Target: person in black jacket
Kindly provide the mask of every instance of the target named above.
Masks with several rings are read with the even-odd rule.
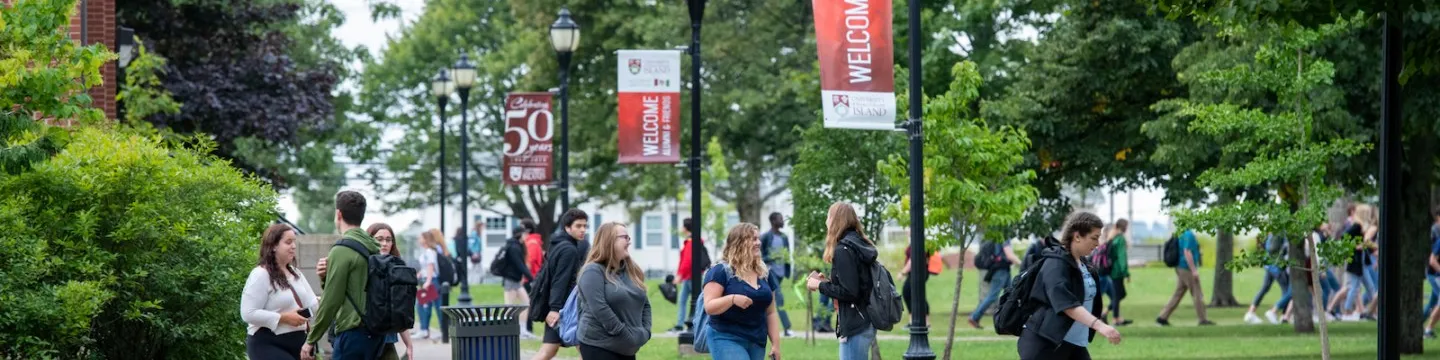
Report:
[[[564,306],[565,301],[574,287],[581,266],[587,255],[580,247],[580,243],[585,237],[588,226],[588,214],[578,209],[570,209],[560,216],[561,223],[564,231],[551,239],[549,248],[540,277],[542,283],[535,285],[545,287],[545,298],[532,303],[530,314],[547,314],[543,319],[546,325],[542,346],[532,360],[549,360],[555,357],[562,343],[557,326],[560,317],[559,312]]]
[[[875,340],[876,330],[870,321],[862,315],[874,286],[872,276],[869,270],[876,261],[878,254],[873,242],[866,238],[855,211],[849,203],[834,203],[829,210],[826,222],[827,231],[824,260],[832,265],[830,276],[815,272],[810,273],[806,286],[812,291],[818,291],[839,304],[837,334],[840,341],[839,360],[868,359],[871,345]]]
[[[534,280],[525,263],[526,255],[526,248],[521,242],[532,230],[523,226],[517,226],[513,231],[513,235],[498,254],[501,258],[494,259],[499,263],[492,266],[496,275],[502,278],[502,285],[506,304],[530,304],[530,298],[523,284]],[[526,340],[536,338],[529,330],[522,327],[521,332],[521,337]],[[528,309],[522,309],[519,315],[521,319],[528,319]]]
[[[1030,300],[1037,305],[1026,324],[1017,345],[1021,360],[1038,359],[1091,359],[1088,348],[1096,332],[1102,333],[1113,344],[1120,344],[1121,336],[1118,331],[1095,316],[1104,309],[1102,298],[1098,296],[1096,282],[1085,259],[1099,244],[1103,222],[1096,215],[1086,212],[1071,214],[1063,228],[1059,247],[1044,247],[1039,255],[1040,269]]]

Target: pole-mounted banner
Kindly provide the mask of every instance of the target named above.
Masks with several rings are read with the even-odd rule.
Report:
[[[894,90],[894,72],[891,0],[813,0],[821,78],[822,104],[825,128],[895,130],[897,114]]]
[[[618,163],[635,164],[679,163],[680,159],[680,92],[681,52],[672,50],[621,50],[617,52],[618,96]]]
[[[506,96],[504,107],[506,118],[506,127],[503,136],[503,182],[507,185],[546,185],[551,183],[554,164],[553,157],[554,149],[553,140],[555,133],[553,125],[554,116],[551,110],[553,94],[547,93],[511,93]]]

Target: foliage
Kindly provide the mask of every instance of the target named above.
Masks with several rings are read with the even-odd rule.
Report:
[[[46,123],[72,122],[95,123],[104,118],[103,112],[90,106],[93,100],[86,91],[102,82],[100,67],[116,57],[101,45],[79,46],[68,35],[71,17],[77,2],[73,0],[20,0],[0,7],[0,173],[17,174],[61,151],[69,140],[68,132]]]
[[[702,183],[701,205],[702,213],[700,228],[702,238],[710,238],[709,242],[716,249],[723,247],[729,229],[727,214],[735,209],[734,205],[730,204],[719,203],[714,196],[715,184],[726,181],[729,177],[726,160],[718,139],[712,138],[708,145],[707,152],[709,159],[709,164],[701,171]],[[677,201],[690,202],[690,192],[686,190],[676,194]],[[764,224],[754,223],[758,226],[764,228]],[[717,258],[719,254],[714,254]]]
[[[180,111],[180,106],[163,86],[161,76],[165,72],[166,60],[147,49],[144,43],[137,38],[135,44],[135,55],[125,69],[125,82],[120,88],[117,101],[123,104],[124,114],[123,123],[139,127],[151,127],[145,119],[156,114],[173,115]]]
[[[199,358],[235,358],[243,356],[243,334],[237,326],[238,295],[256,256],[256,240],[276,208],[273,192],[266,186],[245,177],[222,160],[203,154],[207,144],[194,145],[201,151],[166,148],[157,137],[144,137],[104,128],[78,129],[74,141],[61,154],[21,175],[0,176],[0,191],[9,195],[0,201],[0,220],[6,231],[0,234],[0,256],[8,259],[0,268],[0,330],[0,358],[93,358],[118,359]]]
[[[971,117],[970,104],[977,99],[980,79],[974,63],[964,62],[955,65],[952,70],[955,77],[948,92],[938,98],[930,99],[926,106],[924,153],[925,228],[927,251],[968,242],[977,231],[1019,221],[1025,210],[1037,200],[1037,190],[1028,183],[1035,178],[1034,170],[1019,170],[1029,143],[1024,130],[1008,126],[990,127],[982,120]],[[909,227],[909,174],[908,159],[900,154],[892,154],[888,160],[879,163],[879,169],[900,192],[902,202],[888,208],[886,215],[904,225]]]
[[[830,205],[841,201],[853,203],[861,213],[861,226],[878,239],[886,220],[883,210],[900,200],[898,190],[890,184],[889,178],[878,170],[876,164],[886,159],[892,154],[904,153],[907,136],[889,131],[866,131],[825,128],[822,122],[816,121],[803,131],[801,141],[797,144],[798,160],[793,169],[789,185],[794,211],[790,221],[797,244],[822,243],[826,232],[825,219]]]

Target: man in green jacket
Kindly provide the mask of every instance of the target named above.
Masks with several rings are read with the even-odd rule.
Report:
[[[327,270],[321,285],[325,291],[314,318],[312,329],[301,352],[302,360],[312,360],[316,345],[333,325],[332,347],[334,351],[330,359],[343,360],[375,360],[384,346],[384,334],[372,334],[361,325],[361,314],[356,309],[366,309],[366,296],[365,291],[367,280],[368,254],[360,254],[349,248],[334,245],[326,258]],[[366,201],[363,195],[353,191],[342,191],[336,195],[336,229],[345,237],[361,243],[370,253],[379,253],[379,243],[360,228],[366,208]]]

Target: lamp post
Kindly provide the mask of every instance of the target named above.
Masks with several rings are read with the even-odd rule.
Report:
[[[692,29],[692,41],[687,50],[691,58],[691,117],[690,121],[691,133],[690,141],[691,155],[688,160],[690,180],[691,218],[697,225],[696,232],[692,235],[692,239],[700,239],[699,225],[703,222],[701,207],[701,152],[702,148],[701,123],[702,64],[701,59],[701,30],[706,3],[706,0],[686,0]],[[704,270],[700,261],[692,261],[690,289],[697,294],[701,288],[701,275]],[[691,259],[699,259],[701,242],[691,244]],[[682,336],[679,341],[686,344],[688,340],[693,341],[693,334],[689,338]],[[693,318],[691,320],[688,333],[693,331]],[[698,302],[691,305],[698,306]]]
[[[568,130],[568,85],[570,65],[573,53],[578,47],[580,36],[580,29],[578,24],[574,22],[568,9],[562,7],[555,22],[550,26],[550,32],[552,45],[556,52],[559,64],[560,78],[559,94],[561,103],[561,140],[561,149],[559,161],[559,184],[561,195],[561,213],[570,209],[569,155]]]
[[[449,76],[448,70],[442,69],[431,82],[431,92],[436,99],[439,111],[439,127],[440,151],[438,163],[439,167],[440,190],[439,199],[440,229],[446,229],[446,214],[444,208],[447,201],[446,182],[447,173],[445,163],[445,135],[446,121],[445,110],[451,94],[456,86]]]
[[[925,223],[923,195],[923,90],[921,86],[922,62],[921,49],[921,10],[919,1],[908,1],[909,55],[909,117],[905,124],[910,142],[910,214],[911,226],[910,237],[911,259],[915,260],[916,268],[924,269],[928,258],[925,253]],[[907,360],[933,360],[937,356],[929,346],[928,335],[929,327],[923,317],[917,313],[911,313],[910,336],[910,345],[902,357]],[[909,279],[912,291],[912,308],[919,308],[925,300],[927,271],[914,271]]]
[[[461,146],[460,155],[462,200],[461,204],[462,224],[469,223],[468,208],[469,203],[468,186],[469,155],[468,150],[468,102],[469,92],[474,84],[476,73],[474,64],[470,62],[468,54],[462,51],[459,59],[452,70],[455,87],[459,94],[461,102],[462,125],[460,130]],[[461,292],[458,298],[460,305],[465,306],[471,305],[472,298],[469,292],[467,267],[469,261],[460,261],[459,269]],[[462,233],[457,239],[456,249],[462,259],[468,258],[469,238]]]

